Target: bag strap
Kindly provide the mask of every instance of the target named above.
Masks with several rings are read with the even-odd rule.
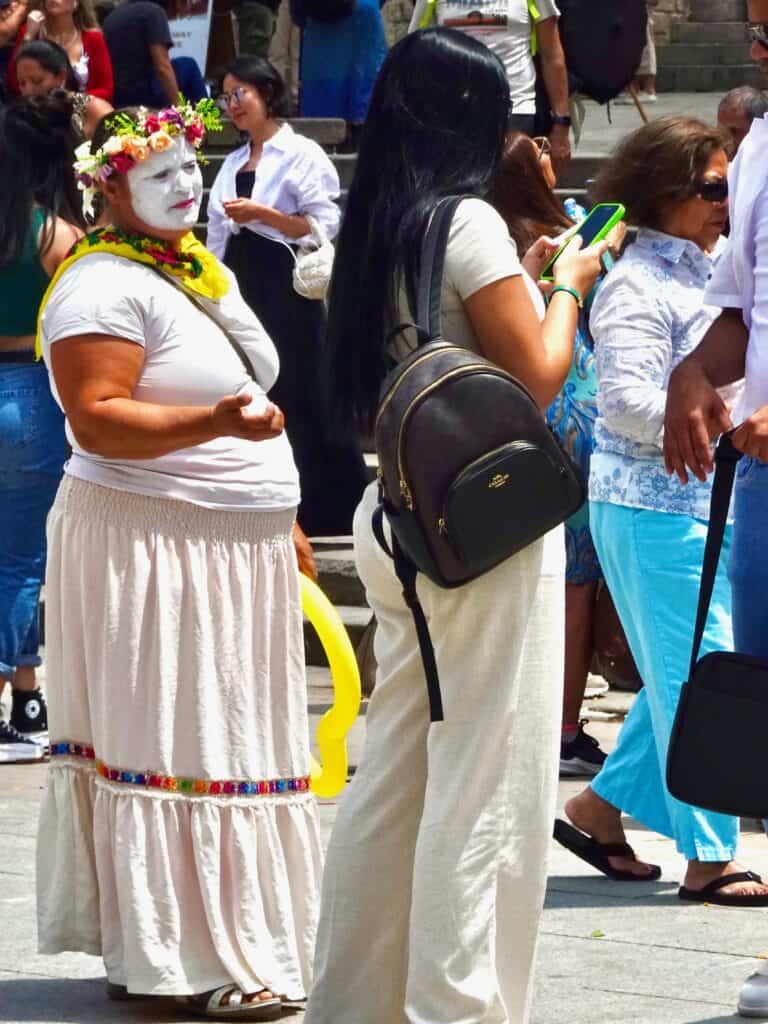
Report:
[[[711,495],[709,524],[704,555],[694,636],[689,675],[689,679],[693,678],[695,666],[698,659],[707,619],[721,552],[728,515],[736,468],[743,454],[733,447],[730,434],[723,434],[718,443],[715,454],[715,472]]]
[[[440,315],[442,280],[449,233],[451,224],[456,208],[467,196],[449,196],[439,201],[434,211],[422,241],[421,257],[417,295],[416,321],[420,338],[427,334],[430,341],[440,336]]]
[[[219,328],[237,355],[251,380],[257,381],[254,374],[253,367],[244,350],[237,340],[219,322],[195,295],[187,289],[178,281],[155,266],[147,265],[150,269],[188,298],[205,316]]]
[[[383,524],[384,508],[380,501],[373,514],[372,525],[375,538],[384,551],[393,559],[395,572],[402,586],[403,597],[412,614],[426,679],[431,722],[443,721],[444,717],[438,671],[434,650],[425,614],[417,593],[416,586],[417,568],[403,551],[393,531],[391,548],[387,542]]]

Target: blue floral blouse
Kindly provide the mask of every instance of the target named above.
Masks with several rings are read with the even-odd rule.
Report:
[[[649,229],[642,229],[603,283],[590,314],[590,327],[594,339],[598,385],[595,445],[590,471],[590,500],[709,519],[710,484],[692,480],[685,486],[666,474],[662,453],[664,413],[669,376],[677,364],[696,347],[720,310],[703,304],[704,288],[711,274],[712,261],[695,243]]]

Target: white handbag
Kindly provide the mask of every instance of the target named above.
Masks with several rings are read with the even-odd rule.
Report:
[[[313,217],[305,215],[312,234],[312,241],[300,247],[295,259],[295,264],[293,272],[293,288],[299,295],[312,300],[324,300],[329,286],[334,258],[334,247],[321,226]]]

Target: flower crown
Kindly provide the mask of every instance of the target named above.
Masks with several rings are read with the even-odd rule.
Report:
[[[145,161],[152,153],[166,151],[180,135],[198,151],[207,132],[220,131],[222,127],[220,113],[213,99],[203,99],[193,106],[182,98],[178,106],[166,108],[154,113],[140,106],[135,118],[123,112],[116,113],[106,122],[113,133],[95,153],[91,151],[91,144],[88,140],[76,149],[74,168],[78,187],[83,193],[83,209],[86,214],[93,213],[93,200],[99,181],[106,181],[114,172],[127,173],[138,163]],[[198,153],[198,161],[203,161],[202,155]]]

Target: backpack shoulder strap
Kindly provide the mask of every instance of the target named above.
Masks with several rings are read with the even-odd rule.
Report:
[[[530,36],[530,48],[531,56],[536,57],[538,50],[538,45],[536,29],[537,23],[541,18],[541,14],[534,0],[527,0],[527,5],[529,17],[531,23]]]
[[[416,320],[421,338],[427,334],[430,341],[440,335],[440,316],[441,294],[444,265],[450,227],[456,208],[466,196],[453,196],[442,199],[435,209],[424,236],[422,243],[417,298]]]

